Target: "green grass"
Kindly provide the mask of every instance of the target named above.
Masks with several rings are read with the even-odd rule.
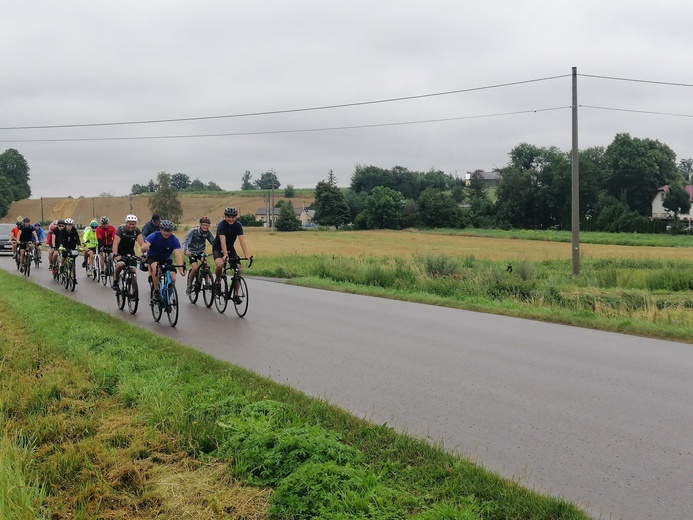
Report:
[[[693,235],[618,233],[596,232],[581,232],[579,236],[582,244],[618,245],[633,246],[667,247],[688,248],[693,247]],[[469,228],[461,230],[443,229],[421,230],[426,233],[437,234],[501,238],[568,243],[572,243],[572,233],[568,231],[538,230],[520,230],[476,229]]]
[[[543,496],[492,473],[467,460],[418,439],[354,417],[329,404],[136,327],[1,271],[0,311],[3,317],[0,370],[0,420],[7,437],[35,450],[19,478],[35,483],[28,498],[31,508],[48,505],[70,517],[103,518],[110,498],[116,497],[145,516],[166,507],[160,490],[142,469],[141,460],[163,465],[179,451],[200,461],[226,464],[230,477],[262,490],[271,488],[267,515],[251,518],[320,519],[583,519],[588,517],[567,501]],[[104,411],[111,406],[123,413],[130,411],[140,423],[137,430],[117,428],[89,410]],[[126,458],[119,465],[104,463],[118,453]],[[158,433],[167,436],[167,442],[144,442]],[[45,504],[40,491],[41,482],[46,486]],[[96,470],[107,466],[106,478]],[[196,486],[193,478],[185,486]],[[5,456],[0,466],[7,467]]]
[[[693,262],[681,260],[631,259],[600,259],[583,261],[580,277],[573,276],[569,259],[534,262],[525,260],[514,263],[509,273],[506,262],[428,254],[405,257],[348,257],[321,255],[287,255],[264,258],[245,273],[290,279],[294,284],[512,316],[693,343]]]

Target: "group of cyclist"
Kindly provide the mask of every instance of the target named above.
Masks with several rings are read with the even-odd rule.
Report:
[[[139,245],[141,254],[145,256],[153,288],[158,286],[159,271],[156,267],[163,262],[169,262],[173,257],[179,273],[184,276],[186,272],[183,266],[183,255],[188,257],[191,271],[186,292],[190,294],[201,257],[209,243],[212,247],[212,253],[215,264],[215,294],[221,293],[220,282],[225,263],[230,259],[238,257],[235,247],[237,240],[245,257],[249,258],[242,224],[237,221],[238,211],[233,206],[224,209],[224,218],[218,223],[215,235],[210,231],[211,219],[205,216],[200,218],[197,226],[186,233],[183,243],[173,234],[174,224],[169,220],[161,220],[159,215],[154,214],[141,230],[137,227],[138,217],[132,213],[125,217],[125,222],[116,229],[105,216],[98,221],[94,218],[80,236],[72,218],[59,219],[51,223],[47,235],[38,223],[32,225],[29,218],[19,219],[10,236],[14,253],[19,253],[19,262],[23,260],[24,251],[45,243],[49,248],[49,268],[54,274],[72,252],[83,246],[84,252],[82,267],[93,269],[95,255],[99,254],[103,266],[106,254],[112,255],[115,265],[112,289],[118,291],[119,276],[126,264],[136,257],[135,244]],[[157,300],[160,296],[155,289],[152,299]],[[171,272],[172,278],[175,283],[175,272]]]

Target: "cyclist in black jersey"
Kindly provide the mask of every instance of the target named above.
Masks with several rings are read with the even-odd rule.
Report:
[[[125,217],[125,224],[120,226],[117,230],[113,243],[113,250],[111,254],[115,262],[115,267],[112,287],[113,291],[118,289],[118,280],[119,274],[125,264],[120,259],[126,255],[135,255],[135,243],[139,244],[142,253],[146,252],[148,247],[139,228],[137,228],[137,215],[130,214]]]

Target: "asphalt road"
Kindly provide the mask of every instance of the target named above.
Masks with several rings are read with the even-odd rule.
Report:
[[[635,337],[471,312],[288,286],[277,282],[249,279],[250,305],[246,319],[238,319],[230,306],[225,315],[184,300],[178,326],[173,330],[164,319],[154,324],[147,305],[142,305],[135,317],[116,309],[113,292],[89,280],[80,271],[80,282],[74,295],[54,283],[44,268],[32,272],[32,281],[129,321],[314,395],[324,397],[357,415],[439,442],[531,487],[576,501],[596,517],[636,519],[693,519],[693,345]],[[0,266],[15,272],[8,258],[1,258]],[[146,285],[141,276],[140,287],[143,294]]]

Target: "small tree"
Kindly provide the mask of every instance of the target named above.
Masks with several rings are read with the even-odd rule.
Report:
[[[404,202],[401,193],[393,189],[380,186],[376,186],[371,192],[365,200],[361,218],[364,218],[366,227],[370,229],[399,229],[401,225]]]
[[[691,208],[690,196],[684,187],[678,184],[671,184],[663,200],[663,207],[674,214],[674,224],[678,223],[678,216],[682,213],[688,213]]]
[[[260,179],[254,182],[255,187],[259,189],[278,189],[281,185],[277,178],[276,173],[269,171],[262,174]]]
[[[331,169],[327,181],[321,181],[317,184],[315,192],[315,199],[313,205],[315,212],[313,221],[322,226],[329,226],[337,228],[350,221],[350,211],[343,194],[336,184],[336,179]]]
[[[174,222],[178,222],[183,213],[181,205],[176,192],[171,185],[170,180],[170,176],[164,172],[157,173],[157,188],[149,201],[149,208],[152,213],[157,213],[164,219],[168,219]]]
[[[247,191],[248,190],[252,190],[256,188],[251,180],[251,178],[252,178],[250,170],[246,170],[242,177],[242,181],[241,190]]]
[[[275,224],[278,231],[298,231],[301,227],[301,221],[296,215],[292,203],[289,201],[285,201],[281,204],[281,208]]]
[[[284,194],[285,198],[293,198],[295,195],[295,189],[293,185],[292,184],[288,184],[285,189]]]

